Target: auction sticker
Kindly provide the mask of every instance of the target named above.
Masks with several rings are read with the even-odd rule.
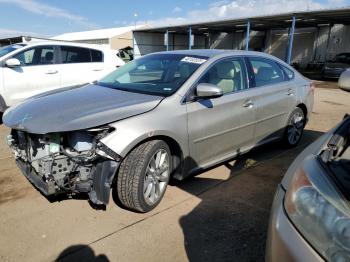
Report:
[[[188,56],[184,57],[184,58],[180,60],[183,62],[193,63],[197,64],[201,64],[207,61],[208,60],[194,57],[186,57]]]

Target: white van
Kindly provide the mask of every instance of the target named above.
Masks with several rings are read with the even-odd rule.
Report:
[[[111,72],[125,63],[117,55],[118,51],[105,48],[93,45],[52,41],[43,42],[21,43],[7,46],[0,49],[0,113],[5,111],[5,109],[18,103],[25,99],[40,93],[56,89],[88,83],[97,80]]]

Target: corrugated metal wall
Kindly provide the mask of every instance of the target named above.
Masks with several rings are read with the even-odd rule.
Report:
[[[317,38],[315,50],[315,61],[324,61],[333,58],[336,54],[344,52],[350,52],[350,26],[346,25],[334,25],[333,27],[325,26],[319,28],[319,37]]]
[[[137,57],[154,52],[165,51],[166,47],[164,44],[164,34],[160,33],[138,32],[134,32],[134,53],[135,57]],[[188,49],[189,43],[188,35],[183,34],[179,34],[169,33],[169,50],[177,50]],[[194,35],[194,44],[193,49],[201,49],[208,48],[207,44],[208,38],[204,35]]]
[[[337,54],[343,52],[350,52],[350,26],[338,25],[334,25],[329,32],[329,26],[321,26],[317,28],[296,28],[292,54],[292,63],[298,63],[301,67],[305,67],[312,62],[323,62],[334,57]],[[249,50],[264,51],[278,57],[283,60],[286,58],[286,52],[288,40],[288,30],[269,30],[267,31],[251,31],[250,38]],[[195,35],[195,37],[193,49],[206,48],[226,49],[241,50],[245,48],[245,33],[243,29],[241,32],[226,33],[220,33],[208,35]],[[135,52],[135,57],[153,52],[166,50],[164,43],[164,34],[160,33],[140,32],[135,32],[134,44]],[[175,34],[169,33],[169,50],[188,49],[188,35],[182,34]]]

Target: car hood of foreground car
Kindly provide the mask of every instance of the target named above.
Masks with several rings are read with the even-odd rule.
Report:
[[[3,123],[10,128],[21,130],[35,134],[41,134],[70,131],[92,128],[113,122],[149,111],[153,109],[159,104],[163,97],[137,93],[123,91],[91,84],[79,88],[75,88],[36,96],[22,103],[7,110],[3,117]]]

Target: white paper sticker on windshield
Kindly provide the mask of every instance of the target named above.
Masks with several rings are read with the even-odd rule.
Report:
[[[204,59],[193,57],[183,57],[185,58],[181,59],[182,62],[186,62],[190,63],[201,64],[207,61],[208,60]]]

